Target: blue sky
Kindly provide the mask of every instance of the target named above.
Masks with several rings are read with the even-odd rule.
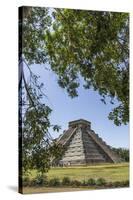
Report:
[[[110,145],[116,147],[124,147],[128,148],[129,146],[129,126],[125,125],[120,126],[118,127],[114,125],[112,121],[108,120],[108,115],[111,110],[114,106],[109,103],[107,105],[103,104],[100,100],[100,97],[98,93],[92,90],[86,90],[81,86],[78,91],[79,95],[79,96],[73,99],[70,98],[65,90],[59,87],[57,83],[57,78],[55,74],[51,71],[50,70],[46,70],[44,66],[38,65],[32,65],[32,69],[33,71],[36,75],[40,75],[40,82],[44,82],[44,93],[47,95],[48,99],[44,97],[44,102],[51,107],[53,111],[52,112],[50,118],[52,124],[56,124],[60,125],[62,129],[58,132],[60,133],[55,132],[54,133],[52,129],[50,129],[51,135],[55,138],[59,136],[59,134],[62,134],[63,130],[67,129],[69,121],[76,120],[81,118],[87,120],[91,122],[91,128],[102,137],[104,141],[105,141]],[[28,74],[26,70],[26,76],[28,79]]]

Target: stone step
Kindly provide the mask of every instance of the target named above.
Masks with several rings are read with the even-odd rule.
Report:
[[[108,147],[110,149],[111,149],[109,144],[108,146],[107,144],[102,138],[98,136],[99,135],[95,133],[93,134],[97,136],[97,139],[99,139],[101,143]]]
[[[102,156],[86,156],[86,159],[104,159],[104,157]]]
[[[87,158],[86,161],[88,162],[92,162],[90,161],[94,162],[97,161],[101,162],[105,162],[105,159],[103,158],[95,158],[93,159],[89,158],[91,159]]]
[[[87,152],[84,154],[89,155],[93,155],[91,156],[96,155],[103,155],[101,153],[97,152]]]
[[[73,156],[84,155],[84,153],[80,152],[81,153],[74,152],[76,153],[65,153],[64,156]]]
[[[85,159],[85,157],[83,156],[76,156],[74,157],[63,157],[63,159],[61,160],[65,161],[76,160]]]
[[[84,148],[83,145],[70,145],[69,148],[75,150],[76,149],[80,149]]]
[[[116,160],[116,157],[112,151],[110,146],[106,144],[106,142],[102,140],[103,139],[99,137],[98,134],[96,134],[93,130],[92,133],[93,137],[97,140],[96,141],[100,142],[101,145],[104,150],[110,155],[113,160]]]

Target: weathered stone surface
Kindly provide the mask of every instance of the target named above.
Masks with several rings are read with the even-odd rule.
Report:
[[[62,157],[58,162],[58,164],[65,165],[76,165],[93,163],[114,162],[120,162],[120,159],[102,139],[92,130],[91,129],[91,123],[85,120],[81,119],[80,120],[76,120],[71,122],[69,122],[69,127],[67,131],[63,131],[65,132],[58,138],[57,143],[58,143],[64,146],[65,151],[63,156]]]

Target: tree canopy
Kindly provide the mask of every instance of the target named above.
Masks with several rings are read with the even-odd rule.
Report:
[[[33,73],[30,67],[32,63],[46,63],[46,57],[44,49],[45,48],[44,43],[42,38],[44,37],[45,31],[49,26],[51,18],[47,15],[48,11],[44,8],[35,8],[25,7],[20,9],[19,24],[19,142],[20,148],[19,146],[20,170],[20,178],[22,178],[23,173],[28,173],[30,169],[35,169],[42,174],[48,170],[51,164],[52,160],[56,157],[60,156],[61,151],[61,147],[55,143],[50,133],[49,132],[49,128],[53,128],[54,131],[59,131],[60,127],[56,125],[51,124],[50,120],[50,116],[52,109],[48,106],[46,104],[43,97],[47,98],[46,94],[43,93],[43,83],[40,83],[39,78],[36,74]],[[28,82],[25,73],[25,66],[29,72],[30,76],[30,80]]]
[[[30,13],[23,19],[23,47],[22,53],[29,64],[35,63],[42,64],[49,63],[52,70],[57,74],[59,85],[65,89],[72,98],[78,96],[77,88],[80,86],[80,77],[82,77],[84,81],[84,88],[87,89],[93,88],[96,92],[97,90],[101,96],[101,100],[106,104],[106,96],[110,97],[110,103],[114,104],[116,98],[119,103],[119,105],[113,109],[111,113],[109,113],[109,119],[113,120],[116,125],[127,124],[129,120],[129,14],[127,13],[100,11],[74,10],[75,9],[52,9],[35,7],[31,8],[29,7]]]
[[[54,21],[52,24],[52,31],[48,29],[45,38],[46,45],[48,52],[50,65],[52,69],[58,76],[58,81],[59,85],[67,90],[69,96],[74,97],[78,95],[77,89],[80,84],[80,75],[84,80],[84,88],[87,89],[92,88],[98,91],[102,97],[102,101],[106,104],[106,96],[110,96],[112,105],[114,103],[114,99],[118,100],[119,104],[109,115],[109,119],[114,120],[115,125],[127,124],[129,119],[129,82],[129,52],[128,48],[129,42],[129,18],[127,13],[104,12],[79,10],[61,9],[55,9],[53,12]]]
[[[41,64],[46,62],[46,53],[45,46],[44,35],[51,25],[51,17],[49,16],[49,12],[47,8],[33,7],[22,7],[20,8],[19,19],[19,59],[20,61],[22,54],[24,58],[25,58],[29,65],[34,64]]]

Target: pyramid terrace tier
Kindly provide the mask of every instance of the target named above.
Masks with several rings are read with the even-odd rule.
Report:
[[[62,145],[64,149],[64,153],[61,158],[62,159],[58,160],[58,164],[67,165],[72,165],[89,164],[93,163],[118,162],[120,161],[120,159],[103,140],[94,131],[90,129],[91,123],[85,120],[82,119],[69,122],[69,127],[67,131],[64,131],[63,135],[62,136],[58,138],[57,143]]]

